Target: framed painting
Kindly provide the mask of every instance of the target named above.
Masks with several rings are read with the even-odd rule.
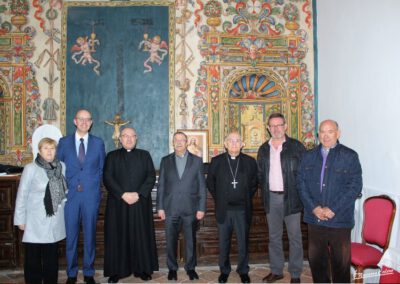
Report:
[[[186,134],[188,138],[188,151],[193,154],[197,156],[202,158],[204,163],[208,163],[208,131],[206,130],[177,130]]]
[[[91,111],[93,122],[91,133],[104,139],[107,152],[118,147],[118,134],[122,126],[135,128],[138,136],[137,147],[149,151],[157,168],[163,155],[168,154],[170,132],[174,127],[174,86],[173,82],[174,20],[174,3],[169,1],[64,1],[62,24],[62,61],[61,128],[63,133],[70,134],[76,130],[73,121],[76,111],[82,108]]]

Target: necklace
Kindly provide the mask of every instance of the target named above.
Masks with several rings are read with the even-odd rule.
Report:
[[[237,163],[235,171],[235,173],[233,173],[233,170],[230,163],[229,158],[229,153],[227,156],[229,168],[232,176],[233,177],[233,181],[230,183],[232,184],[234,189],[236,189],[236,186],[238,183],[236,180],[237,173],[240,160],[239,156],[237,162]]]

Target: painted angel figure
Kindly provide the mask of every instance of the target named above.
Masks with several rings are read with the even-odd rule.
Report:
[[[148,40],[146,36],[140,43],[138,48],[141,49],[143,48],[143,51],[148,51],[150,54],[149,58],[146,59],[144,63],[144,67],[145,67],[144,73],[152,72],[152,68],[150,64],[151,63],[156,63],[160,66],[168,52],[168,46],[166,42],[161,40],[161,36],[157,35],[152,38]]]
[[[94,58],[93,59],[92,53],[88,39],[88,37],[78,37],[76,40],[76,44],[72,46],[71,51],[73,53],[71,57],[76,64],[86,65],[87,63],[91,64],[95,64],[94,68],[93,66],[93,70],[97,75],[101,75],[99,70],[100,66],[100,61],[99,61]]]
[[[247,56],[250,60],[251,64],[253,67],[257,64],[257,60],[260,55],[265,53],[267,49],[267,47],[271,47],[271,44],[267,44],[263,39],[247,38],[248,39],[243,39],[242,41],[237,43],[237,45],[241,47],[241,51],[247,53]]]

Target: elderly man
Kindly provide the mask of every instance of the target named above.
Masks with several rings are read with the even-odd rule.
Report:
[[[176,132],[173,136],[173,140],[174,152],[162,158],[160,169],[160,173],[157,194],[157,208],[159,217],[165,221],[166,232],[167,264],[169,271],[168,276],[168,280],[177,280],[177,272],[178,268],[177,257],[177,245],[179,233],[182,226],[183,228],[185,243],[185,269],[190,280],[199,279],[198,275],[194,269],[197,263],[196,256],[196,228],[199,220],[203,219],[206,209],[206,190],[202,159],[192,154],[187,150],[188,140],[186,135],[182,132]]]
[[[120,278],[124,278],[133,274],[145,281],[152,280],[151,274],[159,268],[156,247],[151,194],[156,179],[154,166],[149,152],[136,148],[137,136],[135,129],[131,128],[123,128],[120,137],[122,147],[107,154],[104,170],[104,183],[108,192],[106,208],[104,229],[105,239],[104,276],[109,276],[108,283],[117,283]]]
[[[66,244],[67,272],[67,284],[73,284],[77,282],[78,266],[78,238],[81,224],[83,228],[84,253],[83,266],[84,282],[90,284],[95,283],[94,277],[95,271],[94,266],[96,243],[96,226],[101,195],[100,187],[102,178],[105,155],[105,148],[103,140],[100,138],[89,134],[93,122],[91,114],[88,110],[82,109],[75,114],[74,123],[76,127],[76,132],[60,139],[57,149],[57,156],[59,160],[64,162],[66,166],[66,177],[68,189],[67,200],[65,208]]]
[[[226,283],[231,269],[229,257],[232,234],[235,231],[238,247],[238,263],[236,271],[240,276],[242,283],[250,283],[249,273],[248,256],[248,242],[252,212],[252,199],[257,189],[257,165],[255,159],[241,152],[243,144],[240,134],[236,132],[231,132],[225,139],[224,145],[227,152],[219,155],[213,158],[209,167],[207,178],[207,185],[209,190],[215,201],[216,216],[218,228],[219,240],[219,265],[221,274],[218,279],[219,283]]]
[[[354,225],[354,207],[356,198],[360,195],[362,188],[362,171],[357,152],[339,143],[340,132],[338,123],[332,120],[326,120],[320,124],[318,133],[321,144],[303,156],[299,169],[298,178],[300,195],[304,205],[304,220],[308,225],[309,242],[308,247],[309,261],[314,283],[339,282],[350,283],[351,247],[351,230]]]
[[[301,274],[303,267],[303,252],[301,228],[301,212],[303,208],[298,192],[297,181],[297,171],[302,155],[305,151],[305,147],[298,140],[291,138],[286,135],[287,125],[284,116],[280,113],[272,113],[268,119],[268,130],[272,138],[263,144],[258,151],[258,177],[263,189],[262,194],[267,218],[269,238],[269,254],[270,266],[271,272],[262,281],[271,283],[283,278],[284,258],[282,241],[283,229],[283,223],[285,223],[289,241],[289,265],[288,269],[291,276],[291,283],[299,283]]]

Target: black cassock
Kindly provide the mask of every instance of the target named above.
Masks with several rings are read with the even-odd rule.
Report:
[[[156,179],[154,166],[150,154],[146,151],[138,149],[134,149],[129,151],[123,148],[108,153],[105,164],[104,171],[104,183],[108,192],[104,226],[105,238],[104,275],[105,277],[117,275],[121,278],[127,277],[134,273],[144,273],[151,274],[159,269],[156,247],[151,193]],[[120,197],[126,192],[139,192],[139,200],[135,204],[129,205]]]

